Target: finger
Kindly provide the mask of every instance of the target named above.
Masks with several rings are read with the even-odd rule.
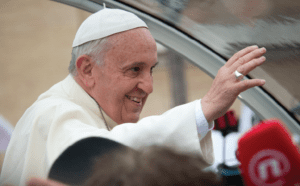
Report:
[[[237,89],[239,93],[238,94],[247,90],[256,86],[263,86],[265,84],[265,80],[261,79],[252,79],[248,80],[240,81],[241,82],[237,83],[236,88]]]
[[[65,185],[55,181],[42,179],[40,178],[32,178],[25,184],[28,186],[65,186]]]
[[[254,59],[257,58],[261,57],[262,55],[266,53],[266,50],[263,46],[262,48],[256,49],[253,51],[247,54],[240,58],[230,67],[232,71],[234,71],[240,66],[244,64],[249,62]]]
[[[258,66],[259,66],[265,62],[266,60],[266,59],[263,55],[262,57],[254,59],[247,63],[242,65],[243,66],[239,66],[237,69],[237,71],[244,75],[246,75]]]
[[[250,46],[243,49],[233,55],[228,61],[228,62],[224,65],[228,67],[230,66],[240,58],[245,55],[249,53],[258,48],[258,46],[256,45],[252,45],[254,46]]]

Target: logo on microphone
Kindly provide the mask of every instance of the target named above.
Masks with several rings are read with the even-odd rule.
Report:
[[[289,161],[286,156],[282,153],[278,151],[268,149],[270,150],[263,150],[255,154],[251,160],[250,161],[248,170],[251,180],[257,185],[275,185],[279,186],[284,184],[285,180],[282,177],[287,174],[290,170],[290,165]]]

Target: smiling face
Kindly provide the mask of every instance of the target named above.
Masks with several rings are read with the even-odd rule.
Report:
[[[95,83],[93,88],[90,93],[90,94],[98,103],[102,107],[106,114],[119,124],[131,122],[137,122],[140,114],[148,96],[153,90],[153,85],[152,70],[157,63],[157,50],[155,41],[147,28],[137,28],[110,36],[109,40],[110,50],[104,55],[104,65],[95,65],[92,70],[92,75],[93,73]]]

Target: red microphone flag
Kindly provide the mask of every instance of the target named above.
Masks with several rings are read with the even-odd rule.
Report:
[[[241,163],[240,168],[245,184],[249,186],[256,185],[272,186],[287,185],[292,186],[300,184],[300,155],[298,149],[293,142],[289,133],[283,125],[277,120],[270,120],[261,123],[255,126],[248,131],[239,139],[237,157]]]

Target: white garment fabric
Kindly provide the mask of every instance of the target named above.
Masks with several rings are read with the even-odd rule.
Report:
[[[174,147],[180,151],[201,154],[208,165],[212,164],[214,160],[211,133],[210,129],[212,125],[208,124],[203,114],[199,100],[180,106],[174,108],[159,116],[152,116],[141,119],[138,123],[127,123],[115,126],[116,124],[106,115],[104,116],[112,130],[108,131],[102,118],[98,105],[75,81],[70,74],[66,79],[58,83],[42,94],[32,106],[28,108],[17,124],[14,131],[6,153],[0,179],[0,184],[24,185],[26,181],[32,177],[46,178],[52,165],[62,152],[75,143],[83,139],[91,137],[102,137],[110,139],[138,150],[144,147],[154,145],[158,145],[170,147]],[[195,111],[201,112],[198,116],[198,124],[203,132],[197,133],[196,116]]]
[[[14,128],[1,114],[0,116],[0,135],[1,133],[0,138],[0,154],[4,154],[6,150],[11,137],[12,133],[14,129]]]

